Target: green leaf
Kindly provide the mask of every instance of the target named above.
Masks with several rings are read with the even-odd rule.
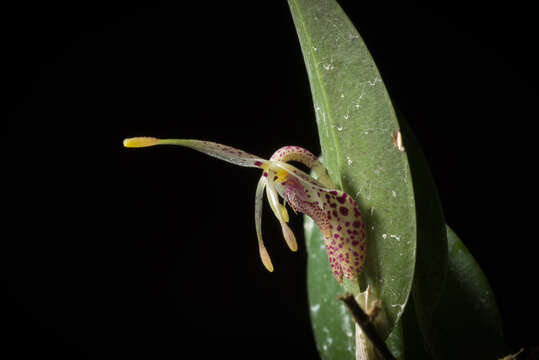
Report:
[[[430,353],[438,359],[497,359],[508,353],[508,349],[504,345],[501,321],[494,295],[484,274],[468,250],[453,231],[447,226],[447,237],[449,253],[448,271],[444,289],[437,307],[433,315],[433,323],[435,324],[426,336],[425,340]]]
[[[406,151],[401,151],[394,143],[394,136],[401,130],[396,115],[378,69],[356,29],[336,2],[332,0],[288,0],[299,38],[310,82],[322,150],[330,175],[336,184],[355,199],[361,208],[367,228],[367,255],[362,286],[369,284],[376,297],[380,298],[388,320],[388,326],[382,330],[382,336],[387,336],[404,310],[411,288],[414,275],[417,230],[415,201],[411,174]],[[328,292],[322,296],[333,299],[338,288],[329,288],[321,279],[309,285]],[[320,262],[320,267],[329,268],[326,255],[326,263]],[[313,251],[326,252],[315,247]]]
[[[354,322],[341,301],[337,300],[336,296],[328,296],[328,294],[343,294],[342,288],[334,279],[333,275],[328,265],[322,236],[319,230],[310,217],[304,216],[304,228],[308,258],[307,279],[309,303],[313,330],[318,350],[322,358],[329,359],[355,360],[355,339]],[[395,357],[399,359],[404,359],[404,349],[402,328],[397,325],[386,341],[388,347]]]
[[[403,314],[386,340],[386,344],[389,350],[393,355],[396,359],[403,360],[405,359],[405,347],[403,329],[403,323],[404,312]]]
[[[414,298],[415,310],[421,331],[425,334],[431,331],[433,324],[432,315],[437,305],[444,286],[445,277],[447,272],[447,250],[446,227],[441,206],[436,187],[425,158],[415,137],[403,117],[399,115],[403,136],[406,146],[412,174],[415,197],[415,202],[417,218],[417,242],[416,265],[412,293]]]
[[[304,226],[307,254],[307,283],[311,320],[317,347],[322,359],[355,359],[355,324],[342,302],[335,297],[343,292],[342,288],[335,279],[330,269],[322,235],[311,218],[304,216]]]

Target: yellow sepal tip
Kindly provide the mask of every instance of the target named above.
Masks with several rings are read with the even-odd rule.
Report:
[[[262,244],[259,248],[261,258],[263,263],[265,267],[269,272],[273,272],[274,270],[274,268],[268,253],[266,249]]]
[[[298,249],[297,241],[293,232],[285,223],[282,223],[282,230],[285,240],[291,251],[296,252]]]
[[[127,148],[132,148],[147,147],[159,144],[160,141],[161,140],[153,137],[134,137],[132,138],[128,138],[123,140],[123,146]]]

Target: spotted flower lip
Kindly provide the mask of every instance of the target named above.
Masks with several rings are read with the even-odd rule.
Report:
[[[267,270],[271,272],[275,269],[262,239],[262,228],[261,224],[263,196],[265,190],[270,207],[281,226],[283,235],[287,244],[292,251],[297,251],[298,247],[295,235],[288,225],[289,216],[286,207],[287,203],[295,212],[303,213],[312,218],[322,233],[331,269],[338,282],[342,283],[343,276],[355,280],[362,270],[365,258],[366,237],[365,226],[359,209],[354,199],[344,192],[336,189],[326,170],[317,157],[307,150],[297,146],[286,146],[279,149],[267,160],[235,148],[207,141],[184,139],[159,139],[151,137],[136,137],[123,140],[124,147],[144,147],[169,144],[187,147],[239,166],[261,168],[263,172],[256,188],[255,201],[255,226],[261,259]],[[316,179],[288,163],[290,161],[299,162],[310,168]]]

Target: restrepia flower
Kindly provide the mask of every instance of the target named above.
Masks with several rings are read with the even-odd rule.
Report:
[[[343,275],[350,279],[355,279],[360,273],[364,264],[366,239],[365,226],[359,209],[353,198],[342,191],[336,189],[320,161],[309,151],[297,146],[286,146],[276,151],[269,160],[264,159],[235,148],[207,141],[179,139],[160,139],[149,137],[137,137],[123,140],[124,147],[143,147],[168,144],[187,147],[217,158],[240,166],[260,168],[263,172],[256,189],[255,204],[255,224],[258,241],[260,256],[264,265],[268,271],[273,272],[273,265],[262,239],[261,222],[263,194],[265,190],[271,208],[280,223],[285,240],[292,251],[297,251],[297,243],[294,234],[287,224],[289,217],[286,208],[287,203],[296,212],[303,213],[311,217],[322,233],[332,271],[338,282],[342,284]],[[312,170],[316,179],[288,163],[290,160],[302,163]],[[281,204],[279,197],[283,199]]]

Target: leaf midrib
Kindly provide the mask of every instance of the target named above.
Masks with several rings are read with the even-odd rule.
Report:
[[[326,114],[328,118],[328,122],[330,123],[330,129],[325,129],[332,133],[332,137],[333,147],[336,152],[335,157],[337,161],[337,167],[339,179],[338,183],[341,187],[342,191],[342,184],[340,171],[342,164],[342,160],[341,149],[337,146],[338,142],[336,138],[335,126],[333,116],[326,91],[324,86],[322,86],[322,81],[323,77],[319,69],[317,58],[312,50],[313,46],[312,40],[310,36],[305,22],[304,17],[298,5],[297,0],[292,0],[294,4],[297,13],[300,19],[303,30],[304,35],[308,43],[309,47],[309,53],[313,61],[314,70],[317,76],[319,85],[326,111]]]

